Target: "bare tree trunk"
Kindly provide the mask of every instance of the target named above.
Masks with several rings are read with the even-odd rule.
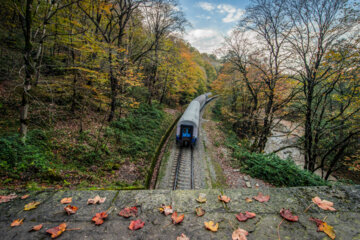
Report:
[[[112,51],[110,47],[109,50],[108,56],[109,68],[110,79],[111,89],[111,97],[110,112],[108,120],[109,122],[113,120],[115,114],[116,106],[117,91],[118,85],[117,78],[114,76],[112,62]]]

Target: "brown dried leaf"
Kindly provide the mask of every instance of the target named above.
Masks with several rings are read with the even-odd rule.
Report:
[[[78,208],[79,207],[68,205],[63,209],[67,212],[68,215],[75,214],[77,212]]]
[[[92,221],[94,221],[96,225],[100,225],[103,224],[105,218],[109,217],[108,216],[107,212],[99,212],[101,213],[96,213],[96,214],[92,219]]]
[[[134,221],[131,221],[131,222],[128,228],[131,230],[137,230],[143,228],[145,224],[145,222],[141,221],[143,220],[138,219]]]
[[[298,216],[293,215],[289,209],[285,209],[283,207],[280,211],[280,215],[285,219],[289,221],[296,222],[298,221]]]
[[[23,225],[23,222],[24,218],[20,219],[17,219],[15,220],[11,223],[11,227],[20,226],[22,223]]]
[[[219,195],[218,198],[220,201],[227,203],[230,201],[230,198],[225,195]]]
[[[38,224],[40,225],[36,225],[31,228],[30,231],[39,231],[43,226],[43,224]]]
[[[178,215],[179,214],[175,211],[172,215],[171,217],[172,221],[173,224],[177,224],[182,222],[184,218],[184,214]]]
[[[5,195],[7,196],[1,195],[0,196],[0,203],[3,203],[8,202],[12,200],[18,196],[15,194],[11,194],[9,195]]]
[[[270,195],[268,195],[264,196],[260,191],[258,194],[258,195],[253,197],[254,199],[260,202],[265,202],[269,201],[270,197]]]
[[[125,218],[128,218],[132,216],[135,217],[137,215],[138,211],[137,207],[135,206],[133,207],[127,207],[123,209],[119,212],[119,215]]]
[[[167,205],[162,204],[162,205],[159,209],[160,212],[165,214],[166,216],[173,213],[173,210],[171,205],[165,206]]]
[[[205,213],[205,209],[204,211],[201,207],[197,207],[196,209],[196,213],[198,217],[200,217],[204,215]]]
[[[207,201],[206,196],[206,194],[202,193],[200,193],[198,198],[195,200],[200,203],[205,203]]]
[[[179,236],[178,236],[176,240],[191,240],[183,233]]]
[[[26,195],[21,196],[22,201],[23,200],[29,197],[31,195],[28,194]]]
[[[318,197],[316,197],[311,200],[319,207],[324,210],[336,211],[335,207],[334,209],[333,206],[333,202],[328,201],[326,200],[322,200]]]
[[[252,199],[247,197],[245,200],[248,204],[249,203],[253,201]]]
[[[66,223],[63,223],[58,226],[47,230],[46,232],[50,234],[51,234],[51,238],[55,238],[59,236],[66,230],[66,225],[67,227]]]
[[[213,232],[214,232],[218,231],[218,228],[219,224],[217,222],[216,224],[212,221],[208,221],[210,222],[204,222],[205,228]]]
[[[63,204],[68,204],[72,202],[72,197],[68,197],[70,198],[63,198],[60,202]]]
[[[239,228],[235,230],[232,234],[232,240],[247,240],[246,235],[247,237],[248,233],[246,230]]]
[[[102,198],[98,195],[96,196],[92,199],[91,198],[89,199],[88,200],[87,204],[95,204],[99,203],[100,204],[105,202],[106,198],[107,197],[103,198]]]
[[[34,209],[41,203],[39,202],[34,201],[32,202],[31,202],[27,204],[24,206],[24,210],[27,211]]]

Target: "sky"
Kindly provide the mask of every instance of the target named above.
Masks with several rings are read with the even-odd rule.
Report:
[[[245,9],[249,2],[249,0],[227,0],[223,1],[213,0],[202,1],[194,0],[179,0],[179,7],[184,13],[191,26],[186,28],[186,31],[184,37],[191,45],[195,47],[201,52],[212,53],[221,46],[224,36],[227,36],[236,25],[244,13]]]

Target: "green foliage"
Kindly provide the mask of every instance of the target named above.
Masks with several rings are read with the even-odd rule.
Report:
[[[52,157],[52,155],[48,139],[44,131],[38,130],[33,130],[29,132],[29,133],[25,143],[24,144],[18,134],[12,134],[14,135],[0,137],[0,164],[1,170],[0,174],[11,174],[17,178],[19,173],[28,174],[43,174],[48,172],[49,166],[49,162]]]
[[[154,104],[150,106],[143,104],[138,109],[134,110],[126,117],[113,122],[107,133],[114,136],[119,147],[119,152],[122,154],[128,155],[132,157],[145,157],[153,153],[164,130],[162,125],[165,115],[163,111],[161,111],[159,107]]]

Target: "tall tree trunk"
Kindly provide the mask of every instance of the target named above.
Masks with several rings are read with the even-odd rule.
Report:
[[[313,146],[312,145],[313,141],[312,136],[313,138],[312,131],[312,107],[313,95],[313,91],[312,80],[308,81],[307,86],[303,86],[306,88],[305,90],[307,94],[306,99],[306,105],[305,126],[305,132],[304,136],[305,140],[305,162],[304,169],[306,169],[310,171],[313,171],[315,167],[315,159],[313,159],[313,154],[312,150]]]
[[[28,92],[31,90],[32,78],[33,70],[31,53],[32,51],[31,35],[32,23],[32,8],[33,0],[26,0],[26,6],[24,24],[24,31],[25,45],[24,52],[25,72],[25,76],[23,88],[21,105],[20,110],[20,133],[25,141],[28,129],[28,122],[29,100],[29,96]]]
[[[108,56],[109,68],[110,81],[111,89],[111,97],[110,112],[108,120],[109,122],[113,120],[115,113],[116,107],[117,89],[118,85],[117,78],[114,76],[112,62],[112,51],[110,47],[109,50]]]

